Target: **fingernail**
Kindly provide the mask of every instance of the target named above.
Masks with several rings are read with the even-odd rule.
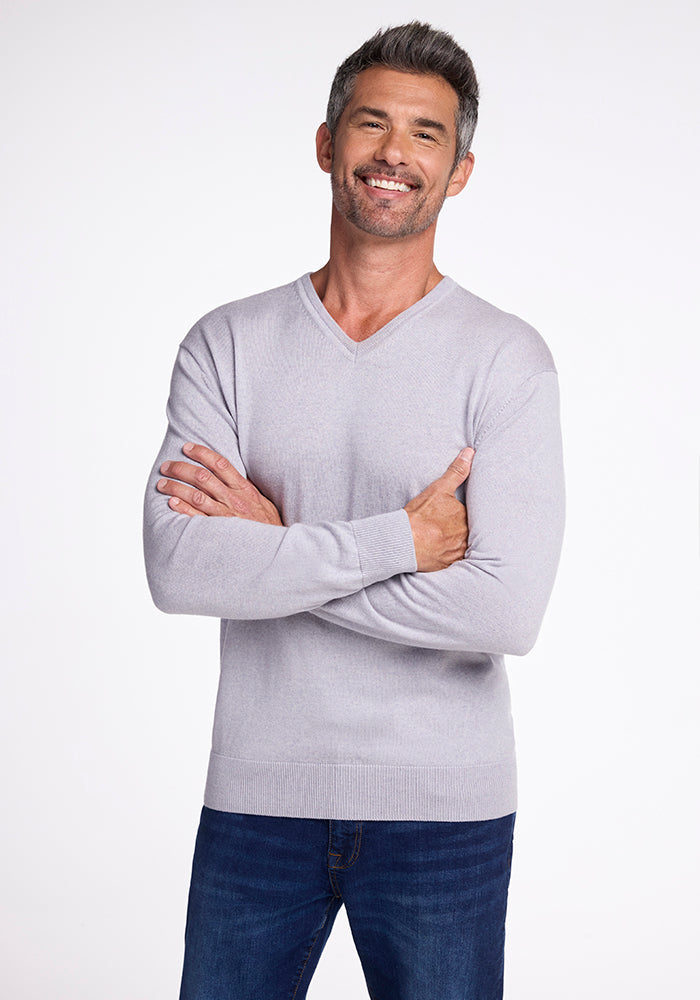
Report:
[[[180,500],[177,498],[171,498],[169,502],[171,506],[177,506],[180,504]]]
[[[162,490],[165,486],[166,484],[166,480],[164,479],[159,479],[157,483],[157,488]]]
[[[468,462],[471,461],[475,453],[473,448],[468,447],[461,450],[458,457],[463,460]]]
[[[194,447],[193,443],[189,442],[184,444],[182,449],[185,453],[189,453],[193,448]]]

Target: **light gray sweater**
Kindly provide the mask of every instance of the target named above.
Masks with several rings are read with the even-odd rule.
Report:
[[[515,757],[504,654],[524,654],[535,640],[553,583],[563,528],[563,489],[556,372],[548,349],[534,329],[462,289],[449,278],[367,340],[356,344],[330,318],[307,275],[291,284],[221,307],[198,322],[181,345],[172,378],[167,431],[146,492],[145,551],[149,583],[157,607],[169,612],[221,617],[221,672],[205,801],[210,808],[261,814],[343,819],[470,820],[504,816],[516,807]],[[189,517],[172,511],[155,486],[161,461],[179,458],[184,441],[203,443],[226,456],[279,508],[286,528],[232,518]],[[417,573],[411,529],[403,506],[445,470],[461,448],[470,444],[476,452],[466,490],[470,530],[467,556],[442,572]]]

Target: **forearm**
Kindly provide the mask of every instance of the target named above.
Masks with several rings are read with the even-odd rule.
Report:
[[[532,647],[541,624],[556,573],[564,522],[564,492],[556,378],[551,372],[531,380],[499,424],[476,447],[476,454],[466,493],[470,527],[469,547],[464,559],[436,573],[400,575],[315,610],[316,615],[339,626],[393,642],[433,648],[522,655]]]
[[[406,513],[401,509],[362,520],[280,526],[237,517],[188,517],[169,508],[168,498],[156,489],[162,462],[181,459],[183,445],[189,441],[200,442],[227,456],[243,477],[247,473],[239,451],[235,409],[211,369],[207,373],[184,344],[175,363],[168,406],[168,429],[147,485],[144,509],[144,549],[148,581],[156,605],[164,611],[242,619],[274,618],[306,611],[400,573],[416,569],[411,530]],[[206,344],[196,343],[201,356],[208,358]]]
[[[151,487],[155,496],[147,497],[144,542],[147,575],[154,601],[161,611],[240,619],[276,618],[302,612],[355,592],[395,574],[412,570],[415,566],[410,528],[404,510],[356,521],[280,527],[237,518],[187,517],[171,511],[164,497]]]
[[[432,574],[405,574],[374,585],[350,596],[335,600],[315,610],[313,614],[333,624],[377,638],[405,645],[441,649],[503,654],[522,655],[532,648],[539,630],[551,589],[556,568],[558,545],[553,538],[549,558],[539,560],[536,574],[497,564],[481,563],[470,556],[448,568]]]

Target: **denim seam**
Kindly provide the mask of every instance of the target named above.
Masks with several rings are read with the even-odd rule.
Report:
[[[305,969],[312,954],[316,943],[327,921],[333,902],[332,898],[328,904],[325,911],[323,920],[314,937],[309,948],[301,970],[298,977],[291,1000],[295,1000],[298,991],[302,981]]]
[[[335,871],[348,869],[355,863],[359,855],[361,846],[363,827],[363,823],[360,821],[355,823],[355,840],[352,853],[349,860],[343,864],[334,864],[329,870]],[[329,849],[328,853],[330,857],[341,858],[344,856],[341,854],[334,852]],[[332,843],[328,846],[333,846]]]
[[[333,870],[327,859],[327,871],[330,886],[335,898],[339,900],[342,898],[336,879],[334,877]],[[331,850],[333,846],[332,838],[333,820],[328,820],[328,843],[327,858],[332,857],[341,857],[343,856],[335,853]]]
[[[337,881],[334,874],[336,870],[332,869],[329,866],[328,871],[329,882],[334,895],[334,899],[342,900],[342,895],[339,888]]]

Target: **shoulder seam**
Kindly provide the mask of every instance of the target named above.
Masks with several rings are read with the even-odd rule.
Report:
[[[209,391],[212,392],[212,386],[203,367],[196,356],[190,348],[190,346],[181,345],[181,349],[188,354],[188,355],[197,367]]]
[[[491,420],[483,429],[479,435],[474,441],[475,448],[484,437],[493,427],[521,389],[524,386],[530,381],[542,375],[549,374],[558,375],[556,369],[549,368],[533,373],[521,381],[494,415]]]

